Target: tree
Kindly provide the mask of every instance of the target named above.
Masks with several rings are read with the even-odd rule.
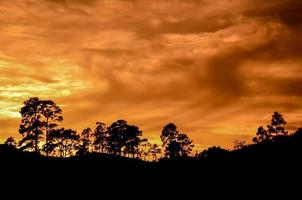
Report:
[[[97,126],[93,134],[94,138],[94,140],[93,145],[95,150],[100,153],[104,153],[105,149],[107,149],[107,148],[108,130],[105,124],[101,122],[97,122],[96,124]]]
[[[57,127],[57,122],[61,122],[63,121],[62,112],[61,108],[54,102],[50,100],[42,100],[40,101],[41,107],[41,113],[44,118],[44,122],[46,133],[46,138],[44,150],[45,151],[47,156],[48,156],[49,152],[48,150],[49,140],[49,131]]]
[[[17,144],[17,143],[13,137],[9,137],[4,143],[5,145],[9,147],[16,148]]]
[[[49,152],[53,152],[58,149],[60,156],[65,158],[72,155],[74,151],[80,137],[76,132],[75,130],[60,128],[62,129],[52,129],[49,133],[49,147],[52,151]]]
[[[39,142],[42,138],[43,133],[43,129],[45,125],[41,119],[42,118],[41,107],[41,102],[39,98],[30,98],[30,99],[24,102],[24,107],[22,107],[20,112],[22,117],[22,118],[19,131],[21,133],[23,137],[19,144],[21,150],[33,151],[37,153],[40,151],[39,146]]]
[[[124,120],[119,120],[115,122],[109,127],[108,128],[108,139],[107,143],[109,152],[110,152],[116,155],[122,155],[122,151],[124,155],[131,154],[134,159],[136,153],[137,155],[138,153],[139,145],[141,142],[140,136],[142,135],[142,131],[139,130],[139,128],[133,125],[128,125],[128,123]]]
[[[142,135],[142,131],[140,131],[138,127],[132,125],[128,125],[126,130],[124,139],[125,141],[125,145],[124,152],[127,156],[127,154],[131,154],[133,159],[134,158],[136,157],[134,156],[138,154],[138,149],[139,145],[141,142],[140,136]]]
[[[162,133],[160,137],[162,142],[163,142],[163,146],[164,146],[171,141],[174,140],[179,133],[179,131],[177,129],[176,125],[172,123],[170,123],[164,127],[162,131]]]
[[[140,144],[138,148],[138,155],[140,159],[145,160],[146,160],[146,159],[150,152],[151,144],[148,140],[149,139],[143,138],[145,139],[141,139]]]
[[[271,124],[269,125],[267,125],[267,129],[266,129],[263,127],[259,127],[255,137],[253,138],[253,142],[256,143],[258,143],[270,141],[274,139],[275,137],[280,136],[284,136],[288,135],[288,133],[285,129],[285,126],[287,123],[284,119],[282,115],[278,112],[274,112],[274,113],[272,116]]]
[[[234,143],[233,149],[235,150],[239,150],[244,148],[246,146],[246,142],[242,140],[235,140]]]
[[[119,120],[115,122],[109,127],[108,128],[108,150],[115,155],[121,155],[123,146],[125,145],[125,137],[128,125],[126,121],[124,120]]]
[[[81,134],[80,143],[78,147],[78,150],[77,155],[84,155],[90,152],[91,140],[92,132],[91,128],[87,128],[83,130]]]
[[[153,144],[152,146],[151,144],[150,151],[151,155],[153,156],[153,160],[156,161],[157,161],[157,155],[161,153],[161,149],[157,144]]]
[[[176,159],[181,157],[181,144],[175,140],[173,140],[169,142],[165,149],[165,155],[167,158]]]
[[[271,140],[272,137],[271,136],[266,129],[262,126],[258,128],[256,135],[257,136],[253,138],[253,142],[255,143],[259,143],[264,141],[268,141]]]
[[[174,159],[181,157],[185,157],[189,156],[194,146],[192,143],[192,141],[186,134],[180,133],[177,129],[176,125],[172,123],[170,123],[164,127],[161,136],[161,140],[162,140],[165,153],[165,156],[169,158]]]
[[[179,143],[181,148],[180,149],[180,156],[186,157],[190,156],[191,153],[194,146],[192,143],[193,141],[185,134],[179,134],[176,141]]]
[[[22,117],[22,120],[20,126],[19,132],[22,134],[23,138],[19,143],[22,150],[26,150],[38,152],[41,150],[39,144],[43,137],[44,129],[46,133],[46,140],[44,148],[47,156],[49,154],[47,145],[49,144],[48,139],[48,134],[50,130],[55,128],[58,125],[55,123],[63,121],[62,112],[60,108],[57,104],[50,100],[41,100],[35,96],[24,102],[24,107],[22,107],[20,112]]]
[[[285,129],[285,126],[287,123],[283,117],[279,112],[275,112],[272,117],[271,123],[272,124],[268,126],[268,131],[271,135],[276,136],[284,136],[288,135],[288,133]]]

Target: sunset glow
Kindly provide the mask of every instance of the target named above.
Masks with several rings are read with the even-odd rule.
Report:
[[[298,0],[252,0],[75,0],[12,0],[0,2],[0,142],[12,135],[18,138],[19,110],[26,99],[36,96],[45,99],[52,99],[62,107],[64,118],[62,125],[79,131],[87,127],[94,127],[96,121],[102,121],[109,125],[115,120],[122,119],[138,126],[151,141],[160,143],[159,136],[164,125],[173,121],[181,130],[189,135],[199,149],[215,145],[231,148],[235,139],[242,139],[250,142],[256,131],[258,126],[268,124],[273,112],[280,111],[288,122],[287,127],[291,131],[302,126],[302,2]]]

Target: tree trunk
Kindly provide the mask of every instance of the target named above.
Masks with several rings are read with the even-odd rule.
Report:
[[[36,126],[35,140],[35,153],[38,153],[38,135],[39,137],[38,132],[38,127],[36,124],[37,128]],[[36,123],[37,120],[38,122],[37,117],[37,113],[35,113],[34,116],[34,121],[35,119],[34,123]]]
[[[36,132],[35,141],[35,152],[38,153],[38,128],[36,128]]]
[[[46,156],[48,157],[49,156],[49,152],[48,147],[49,143],[48,139],[49,141],[49,134],[48,136],[49,132],[49,120],[47,117],[46,122],[46,145],[45,143],[46,147]]]

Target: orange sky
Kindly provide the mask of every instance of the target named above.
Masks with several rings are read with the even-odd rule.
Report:
[[[18,136],[19,111],[24,100],[33,96],[54,100],[62,106],[65,118],[64,127],[80,130],[88,126],[93,127],[96,121],[102,121],[108,124],[118,119],[125,119],[131,124],[138,125],[150,140],[157,142],[163,125],[169,122],[175,122],[180,130],[188,134],[200,148],[215,145],[230,147],[236,138],[248,140],[254,135],[258,126],[269,123],[271,114],[275,111],[282,112],[289,123],[288,128],[293,129],[302,125],[302,2],[298,0],[172,0],[12,0],[0,1],[0,141],[11,135]]]

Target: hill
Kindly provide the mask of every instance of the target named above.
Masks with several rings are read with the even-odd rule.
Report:
[[[82,156],[67,158],[56,158],[46,157],[33,153],[22,152],[16,149],[8,147],[4,145],[0,145],[0,157],[1,167],[9,174],[14,174],[18,177],[25,177],[30,178],[42,174],[46,176],[54,178],[63,176],[72,180],[76,177],[99,179],[105,178],[105,177],[122,179],[133,178],[144,180],[148,179],[173,178],[201,178],[205,180],[209,180],[213,178],[222,178],[229,180],[245,177],[247,178],[260,177],[265,177],[269,178],[294,176],[296,177],[301,174],[302,148],[302,129],[299,129],[295,134],[288,136],[284,136],[276,137],[274,140],[257,144],[249,145],[239,150],[229,151],[217,147],[213,147],[202,153],[199,157],[193,158],[185,158],[174,160],[163,159],[158,162],[149,162],[105,154],[99,154],[95,153]]]

